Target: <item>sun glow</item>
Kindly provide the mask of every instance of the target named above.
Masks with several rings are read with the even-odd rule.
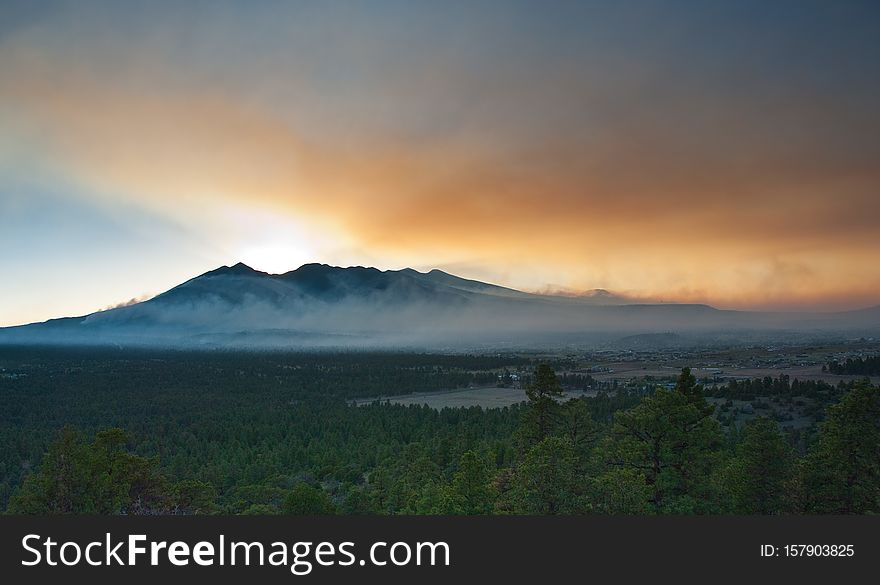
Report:
[[[268,245],[243,248],[239,255],[241,261],[255,269],[271,273],[283,273],[309,262],[312,257],[303,251],[302,246],[280,244],[282,245]]]
[[[291,216],[275,212],[237,208],[226,214],[226,219],[230,233],[230,261],[241,261],[255,269],[271,273],[282,273],[294,269],[303,264],[314,261],[320,249],[324,248],[326,238],[319,235],[313,227]]]

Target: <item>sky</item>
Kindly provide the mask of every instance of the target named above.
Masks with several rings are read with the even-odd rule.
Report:
[[[207,270],[241,261],[267,272],[285,272],[307,262],[443,270],[524,290],[575,293],[600,287],[639,300],[705,302],[722,308],[840,310],[880,304],[880,4],[875,2],[739,1],[524,2],[520,1],[222,2],[40,2],[0,0],[0,326],[82,314],[154,295]]]

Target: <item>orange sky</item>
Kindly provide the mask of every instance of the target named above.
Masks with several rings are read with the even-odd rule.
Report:
[[[148,25],[113,15],[114,28],[88,9],[65,15],[43,15],[0,35],[0,163],[4,217],[9,224],[1,261],[24,279],[0,302],[0,325],[92,310],[175,285],[177,279],[241,259],[258,269],[285,271],[307,262],[443,269],[528,290],[604,288],[638,298],[706,302],[725,307],[848,309],[880,303],[878,156],[877,80],[866,78],[871,54],[851,39],[830,37],[822,50],[804,43],[828,15],[795,29],[751,27],[747,45],[732,31],[711,29],[725,21],[717,15],[694,15],[689,27],[673,19],[646,21],[629,14],[602,14],[619,36],[603,33],[595,19],[581,23],[596,34],[545,15],[545,23],[509,16],[481,27],[448,17],[437,21],[415,11],[379,23],[354,9],[314,9],[306,19],[228,7],[204,14],[160,15]],[[89,275],[105,285],[34,297],[34,290],[54,287],[52,264],[88,263]],[[72,206],[84,218],[46,235],[31,217],[50,216]],[[108,222],[126,248],[125,261],[113,256],[113,241],[90,241],[87,235],[101,233]],[[125,283],[109,267],[128,264]],[[178,240],[186,252],[158,253]],[[840,70],[827,70],[832,56]]]

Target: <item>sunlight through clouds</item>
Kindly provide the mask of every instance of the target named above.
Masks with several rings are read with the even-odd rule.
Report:
[[[128,210],[113,220],[144,238],[129,256],[144,280],[167,283],[170,275],[194,275],[238,260],[275,273],[309,262],[374,265],[380,268],[460,266],[464,277],[494,276],[499,284],[530,290],[603,288],[632,296],[742,308],[790,307],[853,308],[877,303],[880,278],[877,237],[880,140],[878,52],[868,6],[781,5],[756,24],[753,1],[712,8],[674,3],[660,11],[650,3],[524,3],[502,9],[493,2],[432,7],[380,2],[368,9],[355,3],[212,4],[210,12],[189,4],[144,4],[131,11],[112,3],[81,3],[28,12],[0,29],[0,169],[0,209],[12,208],[21,176],[37,175],[73,207]],[[157,258],[165,234],[143,218],[181,229],[194,244],[189,251]],[[111,248],[82,247],[94,279],[113,280]],[[36,238],[76,255],[65,239],[48,231]],[[13,312],[27,300],[0,290],[0,301]],[[23,249],[50,274],[58,260]],[[47,302],[43,317],[62,315],[62,309]],[[104,306],[150,291],[132,290]],[[82,237],[99,236],[82,222]],[[7,213],[0,229],[16,221]]]

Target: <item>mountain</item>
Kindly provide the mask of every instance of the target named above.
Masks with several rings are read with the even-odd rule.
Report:
[[[174,307],[219,302],[226,303],[232,310],[255,302],[295,312],[348,303],[365,303],[381,307],[402,307],[416,303],[427,303],[442,306],[460,305],[479,296],[491,297],[524,298],[530,295],[511,289],[457,277],[438,270],[423,273],[410,269],[382,271],[375,268],[357,267],[342,268],[319,264],[307,264],[287,273],[274,275],[258,271],[240,263],[230,267],[225,266],[196,277],[144,303],[148,306]]]
[[[82,316],[0,329],[0,343],[56,343],[183,346],[311,347],[330,346],[372,347],[377,346],[462,347],[483,344],[519,345],[592,341],[633,336],[641,342],[655,334],[684,333],[705,335],[718,333],[778,331],[781,336],[792,331],[880,331],[880,308],[833,314],[740,312],[720,310],[700,304],[627,304],[626,300],[600,289],[578,296],[529,293],[460,277],[438,270],[423,272],[410,269],[383,271],[367,267],[343,268],[311,263],[284,274],[267,274],[241,263],[211,270],[146,301]]]

